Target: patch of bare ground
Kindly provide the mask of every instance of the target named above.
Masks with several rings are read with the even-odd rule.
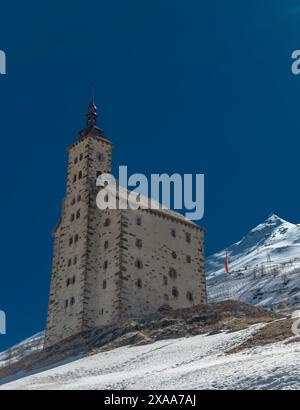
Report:
[[[237,353],[243,350],[255,347],[259,347],[278,342],[284,341],[290,338],[294,336],[291,329],[292,329],[293,319],[284,319],[280,320],[273,321],[265,326],[258,330],[251,336],[245,341],[239,345],[226,352],[230,354]],[[290,343],[296,341],[296,339],[292,339],[285,342]]]
[[[222,332],[233,332],[241,330],[259,322],[271,322],[282,316],[266,311],[258,307],[235,301],[225,301],[205,305],[201,305],[179,310],[173,310],[167,306],[162,306],[157,313],[142,318],[128,319],[115,325],[97,328],[83,334],[76,335],[52,347],[26,357],[15,363],[0,369],[0,385],[3,379],[20,372],[30,373],[66,360],[74,360],[81,356],[91,355],[100,352],[114,349],[123,346],[134,346],[148,344],[160,340],[187,337],[203,334],[213,335]]]

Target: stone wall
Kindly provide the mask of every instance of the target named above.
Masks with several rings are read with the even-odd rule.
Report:
[[[87,135],[68,148],[69,155],[66,196],[63,202],[61,218],[54,232],[54,250],[50,296],[45,341],[45,345],[48,346],[74,334],[82,332],[86,325],[87,319],[87,306],[89,302],[89,294],[91,286],[91,266],[92,260],[90,243],[91,244],[99,216],[95,211],[96,179],[99,172],[111,172],[111,144],[102,139],[97,139],[92,136]]]
[[[188,222],[183,222],[167,216],[162,212],[153,212],[145,210],[135,211],[122,211],[122,238],[121,243],[122,247],[122,266],[123,278],[121,299],[122,305],[121,314],[123,318],[154,313],[163,305],[168,305],[174,309],[184,308],[207,303],[204,263],[204,230]]]

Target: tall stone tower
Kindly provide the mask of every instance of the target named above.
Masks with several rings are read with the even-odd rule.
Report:
[[[97,187],[96,180],[100,173],[111,173],[112,144],[105,138],[104,133],[97,125],[97,110],[93,100],[88,110],[86,127],[80,131],[76,142],[68,148],[69,157],[66,194],[63,203],[61,217],[54,231],[54,250],[51,285],[45,341],[45,347],[49,347],[71,336],[82,333],[96,327],[108,325],[132,317],[142,316],[153,313],[166,304],[175,309],[184,308],[206,303],[207,299],[204,265],[204,230],[174,211],[161,209],[157,210],[146,209],[136,210],[110,210],[100,211],[96,204]]]
[[[97,125],[97,110],[93,100],[88,109],[86,127],[80,131],[76,142],[68,147],[68,166],[66,195],[63,201],[61,217],[53,233],[54,237],[54,250],[50,297],[47,321],[46,346],[77,333],[81,333],[91,327],[89,314],[94,309],[90,304],[91,296],[94,291],[96,276],[102,261],[100,249],[95,249],[95,238],[102,216],[96,207],[96,180],[100,173],[111,173],[112,144],[104,138],[104,133]],[[96,264],[98,265],[97,269],[92,268]]]

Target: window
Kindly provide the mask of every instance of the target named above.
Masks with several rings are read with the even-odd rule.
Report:
[[[143,225],[142,224],[142,220],[141,217],[138,217],[136,220],[136,224],[139,226]]]
[[[136,246],[139,250],[140,249],[142,248],[142,240],[140,239],[136,239]]]
[[[172,252],[172,256],[175,260],[177,257],[177,255],[175,251]]]
[[[108,249],[109,245],[109,243],[107,239],[104,244],[104,249]]]
[[[101,162],[103,159],[103,154],[102,153],[98,153],[98,158]]]
[[[138,280],[137,278],[136,285],[138,288],[142,288],[142,280],[139,278]]]
[[[76,265],[77,263],[77,257],[76,255],[73,259],[73,264]]]
[[[103,287],[102,285],[103,289],[106,289],[107,285],[107,281],[105,280],[103,280]]]
[[[69,287],[71,282],[69,278],[68,278],[66,282],[66,286]]]
[[[69,245],[70,247],[73,243],[73,237],[70,237],[69,240]]]
[[[76,214],[76,219],[79,219],[80,217],[80,209],[79,209]]]
[[[70,267],[72,262],[72,260],[70,258],[68,261],[68,267]]]
[[[80,171],[78,177],[80,180],[82,177],[82,171]]]
[[[77,233],[75,236],[75,243],[77,243],[79,238]]]
[[[77,179],[77,176],[75,174],[73,177],[73,183],[75,183]]]
[[[74,205],[75,203],[75,197],[74,197],[71,202],[71,205]]]
[[[65,300],[65,308],[69,307],[68,306],[68,300]]]
[[[73,297],[71,297],[71,300],[70,303],[72,307],[75,303],[75,298]]]
[[[168,280],[167,276],[163,276],[163,283],[166,287],[168,284]]]
[[[176,230],[175,229],[171,229],[171,236],[175,238],[176,238]]]
[[[170,278],[172,279],[176,279],[177,277],[177,273],[175,269],[174,268],[170,268],[169,273]]]
[[[105,261],[104,264],[104,269],[107,269],[108,267],[108,261]]]
[[[191,263],[191,256],[187,255],[186,258],[187,263]]]
[[[74,161],[74,162],[76,165],[78,161],[78,157],[76,157]]]
[[[105,228],[106,227],[110,226],[111,222],[112,221],[108,218],[107,218],[104,223]]]
[[[77,200],[77,202],[80,202],[81,200],[81,195],[78,195]],[[75,200],[74,198],[74,202],[75,204]]]
[[[73,213],[70,218],[70,222],[73,222],[75,218],[75,216]]]
[[[76,281],[76,277],[74,275],[72,279],[72,284],[74,285]]]
[[[135,266],[139,269],[142,269],[143,268],[143,264],[141,260],[139,259],[138,258],[135,262]]]
[[[186,294],[187,299],[191,302],[193,301],[193,294],[192,293],[188,291]]]
[[[81,162],[83,158],[83,154],[81,152],[80,156],[80,160]]]
[[[190,233],[186,233],[186,242],[190,243],[191,241],[191,234]]]
[[[179,293],[176,287],[173,287],[172,290],[172,295],[174,298],[178,298],[179,294]]]

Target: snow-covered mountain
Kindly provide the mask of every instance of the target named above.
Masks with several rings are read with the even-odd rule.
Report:
[[[0,368],[19,361],[25,357],[31,354],[39,351],[43,349],[44,337],[44,332],[41,332],[27,339],[5,351],[0,353]]]
[[[217,301],[230,298],[265,307],[280,307],[299,308],[300,304],[300,226],[288,222],[272,214],[265,221],[250,231],[238,242],[224,250],[209,257],[206,262],[207,282],[210,301]],[[229,273],[225,273],[225,260],[227,252],[229,263]]]

